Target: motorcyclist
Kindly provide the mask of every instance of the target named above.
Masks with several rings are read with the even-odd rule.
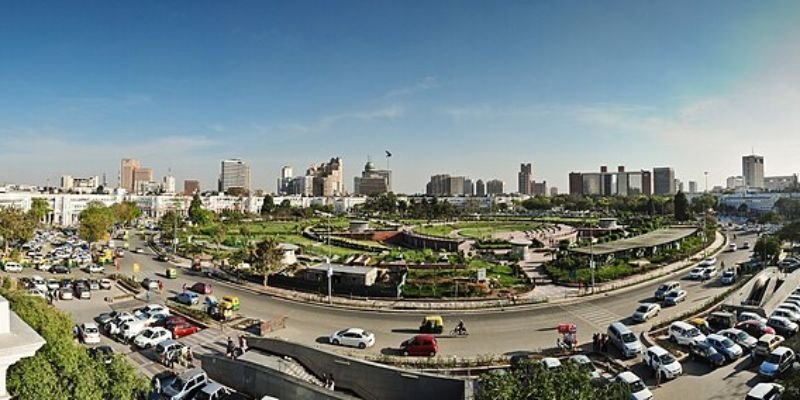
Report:
[[[456,328],[456,332],[459,334],[465,334],[466,332],[467,331],[465,326],[463,320],[459,320],[458,324]]]

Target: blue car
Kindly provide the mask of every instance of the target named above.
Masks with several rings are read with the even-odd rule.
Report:
[[[199,295],[193,292],[186,291],[181,293],[176,296],[176,301],[183,304],[190,305],[195,305],[199,304],[200,300]]]
[[[711,366],[715,368],[723,365],[725,361],[725,357],[721,354],[712,346],[706,342],[698,342],[692,344],[690,348],[690,357],[692,360],[705,361]]]
[[[791,348],[781,346],[770,353],[766,360],[761,363],[759,370],[759,375],[769,379],[773,379],[788,369],[790,369],[795,361],[795,354]]]

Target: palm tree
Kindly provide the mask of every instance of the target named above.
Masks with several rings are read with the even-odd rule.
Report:
[[[249,258],[251,266],[259,273],[263,275],[263,286],[266,287],[268,283],[268,275],[280,267],[283,254],[275,238],[267,238],[250,247]]]

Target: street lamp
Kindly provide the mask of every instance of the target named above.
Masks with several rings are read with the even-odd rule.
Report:
[[[708,209],[704,206],[703,225],[703,246],[704,258],[707,258],[707,213]],[[708,192],[708,181],[707,179],[708,175],[708,171],[704,171],[705,181],[705,194],[709,193]]]

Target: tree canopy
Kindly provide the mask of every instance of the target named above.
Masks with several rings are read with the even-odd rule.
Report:
[[[79,237],[84,240],[90,243],[96,242],[105,238],[111,227],[116,221],[114,212],[108,207],[99,202],[90,202],[84,210],[80,213],[79,220],[80,224],[79,229]]]
[[[90,400],[115,399],[125,400],[139,398],[147,389],[147,383],[121,355],[114,355],[110,364],[106,365],[102,358],[94,358],[89,355],[86,349],[73,341],[71,329],[72,323],[67,315],[49,306],[39,298],[5,290],[1,292],[8,300],[12,310],[46,340],[46,344],[32,357],[21,360],[9,369],[7,382],[9,391],[15,399],[26,400],[52,399],[57,400],[82,399]]]
[[[116,222],[120,223],[127,226],[133,221],[141,216],[141,211],[135,202],[129,201],[125,201],[113,204],[110,208],[114,216]]]
[[[212,212],[203,208],[201,200],[199,194],[195,194],[190,204],[188,211],[188,215],[191,222],[196,225],[203,225],[207,224],[211,222],[213,218]]]
[[[691,217],[689,207],[689,203],[685,194],[680,190],[674,197],[674,216],[677,221],[688,221]]]
[[[27,241],[33,238],[36,222],[29,214],[24,213],[21,209],[13,207],[8,207],[4,208],[0,208],[0,238],[2,238],[4,243],[4,254],[7,255],[11,242],[22,242]]]
[[[44,198],[33,198],[32,201],[31,208],[29,211],[30,216],[32,217],[34,221],[38,223],[50,211],[50,207],[47,200]]]
[[[280,250],[278,242],[273,238],[267,238],[250,247],[248,260],[256,272],[263,275],[263,285],[267,287],[269,274],[275,272],[281,265],[281,261],[284,253]]]

